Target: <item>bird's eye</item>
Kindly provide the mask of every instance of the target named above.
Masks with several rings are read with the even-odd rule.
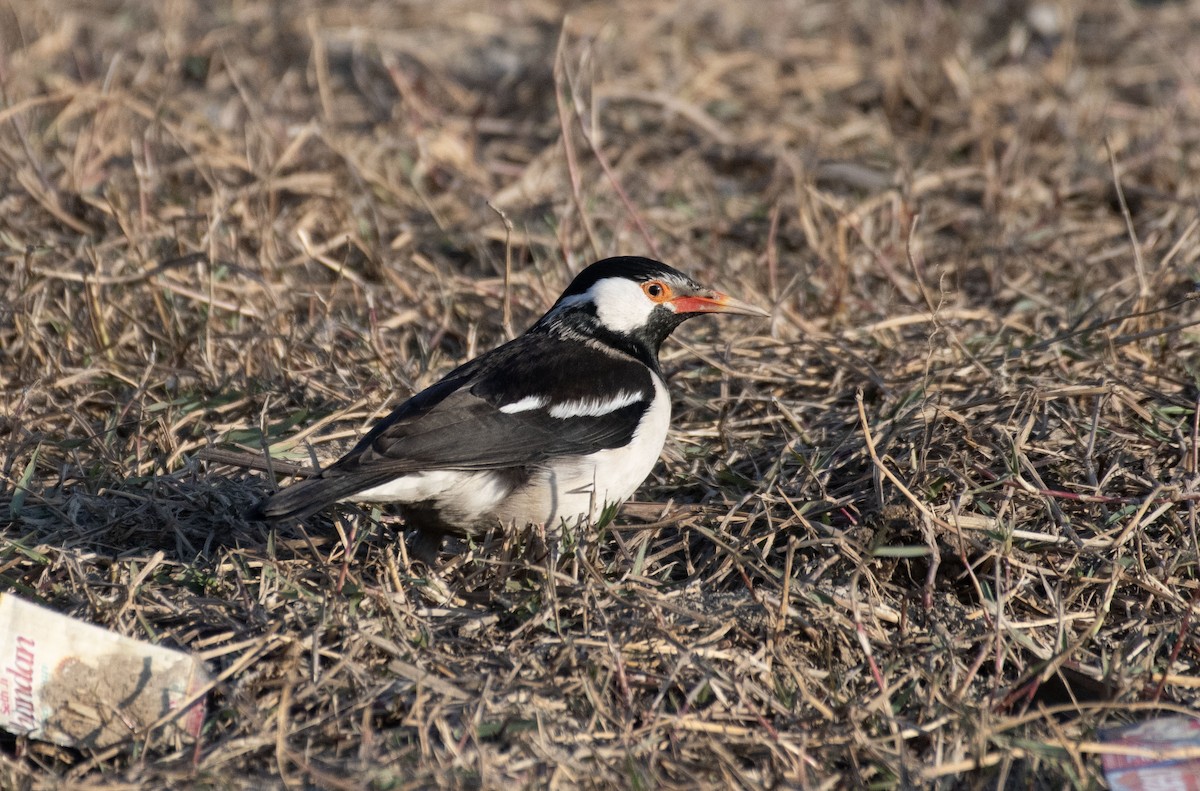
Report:
[[[645,283],[642,287],[645,294],[652,300],[657,303],[661,303],[669,299],[671,295],[670,289],[665,283],[656,280]]]

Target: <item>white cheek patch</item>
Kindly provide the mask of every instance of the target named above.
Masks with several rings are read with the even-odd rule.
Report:
[[[556,404],[549,409],[550,416],[560,419],[566,419],[578,417],[599,417],[613,412],[643,400],[644,396],[639,392],[622,391],[613,399],[604,400],[594,399],[573,400]]]
[[[650,313],[657,306],[643,291],[640,285],[630,280],[622,278],[605,278],[593,284],[587,293],[587,297],[596,305],[597,317],[601,324],[610,330],[626,333],[631,333],[647,325]]]
[[[527,396],[514,402],[502,406],[498,409],[503,413],[512,414],[539,409],[545,406],[547,401],[544,397],[536,396]]]

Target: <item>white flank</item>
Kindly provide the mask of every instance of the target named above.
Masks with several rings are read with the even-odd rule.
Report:
[[[512,414],[539,409],[545,406],[547,401],[544,397],[531,395],[500,407],[500,411],[507,414]]]
[[[579,417],[600,417],[641,401],[643,397],[641,393],[635,392],[622,391],[613,399],[608,400],[588,399],[574,400],[556,404],[550,407],[549,412],[550,416],[560,419],[565,419]]]
[[[352,495],[345,499],[356,502],[403,503],[435,502],[439,507],[453,510],[450,521],[456,518],[472,520],[494,510],[511,491],[511,487],[503,483],[494,473],[487,471],[474,472],[450,470],[433,470],[402,475],[392,480]]]

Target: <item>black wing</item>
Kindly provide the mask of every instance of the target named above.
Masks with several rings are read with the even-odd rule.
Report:
[[[456,369],[444,379],[405,402],[377,424],[351,451],[313,479],[290,486],[270,498],[260,510],[265,518],[304,517],[336,501],[407,473],[433,469],[492,470],[538,465],[555,456],[582,455],[628,444],[655,395],[652,371],[635,360],[615,356],[585,344],[545,335],[525,335]]]

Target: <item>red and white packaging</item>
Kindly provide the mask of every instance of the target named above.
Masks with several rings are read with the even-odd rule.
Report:
[[[1101,741],[1118,749],[1102,754],[1103,772],[1113,791],[1200,791],[1200,719],[1178,716],[1157,719],[1101,733]]]
[[[177,716],[168,717],[198,693],[210,680],[202,661],[190,654],[141,642],[55,612],[7,594],[0,594],[0,727],[15,734],[76,748],[101,749],[134,737],[146,738],[153,724],[168,720],[156,728],[154,736],[183,741],[196,740],[203,722],[205,706],[202,697]]]

